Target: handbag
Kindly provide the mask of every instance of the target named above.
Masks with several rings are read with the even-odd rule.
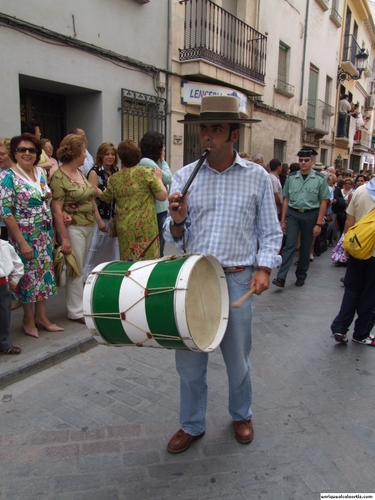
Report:
[[[114,214],[114,207],[113,196],[112,198],[110,208],[109,228],[109,237],[114,238],[118,237],[116,223],[116,217],[112,214]]]

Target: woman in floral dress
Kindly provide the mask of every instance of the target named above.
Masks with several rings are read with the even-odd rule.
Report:
[[[37,323],[49,331],[62,331],[63,329],[50,322],[46,314],[46,299],[57,293],[54,272],[52,253],[53,230],[50,203],[52,196],[46,180],[46,175],[41,167],[35,167],[38,163],[42,150],[40,141],[33,135],[25,133],[12,139],[10,145],[11,157],[16,164],[6,171],[1,180],[0,187],[0,214],[6,224],[9,234],[9,239],[24,264],[25,273],[14,292],[15,297],[22,301],[24,310],[23,327],[25,334],[38,338]]]
[[[167,197],[167,192],[162,182],[162,170],[158,167],[152,169],[137,165],[141,158],[141,150],[134,141],[126,140],[120,143],[117,151],[123,168],[108,179],[107,188],[103,193],[97,188],[97,196],[103,201],[110,203],[112,199],[116,202],[116,222],[121,260],[125,261],[131,259],[136,262],[142,253],[158,234],[158,229],[155,205],[154,200],[164,201]],[[144,260],[156,259],[160,256],[158,239],[156,239],[144,256]]]

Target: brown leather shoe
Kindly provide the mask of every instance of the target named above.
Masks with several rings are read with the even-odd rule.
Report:
[[[252,421],[253,420],[250,419],[246,420],[234,421],[235,431],[235,439],[242,444],[250,444],[254,437],[254,432],[253,428]]]
[[[187,450],[190,446],[192,442],[199,439],[203,437],[205,433],[205,430],[200,434],[196,436],[191,435],[180,429],[173,435],[169,442],[167,446],[167,451],[175,454],[183,452]]]

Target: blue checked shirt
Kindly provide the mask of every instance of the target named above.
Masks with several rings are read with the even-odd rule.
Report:
[[[187,195],[188,215],[185,227],[185,241],[187,254],[210,254],[216,257],[223,266],[251,266],[256,262],[261,266],[273,268],[281,264],[281,258],[278,254],[281,246],[282,234],[277,216],[275,200],[269,176],[263,167],[240,158],[237,154],[234,162],[230,168],[221,173],[211,168],[206,159],[191,185]],[[196,164],[195,161],[174,174],[170,193],[181,192]],[[181,251],[183,240],[174,240],[169,228],[171,217],[166,220],[163,236],[167,242],[174,242]]]

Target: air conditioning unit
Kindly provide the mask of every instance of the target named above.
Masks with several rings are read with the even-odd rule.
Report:
[[[375,102],[374,95],[371,95],[366,98],[365,108],[368,109],[373,109],[375,104]]]

